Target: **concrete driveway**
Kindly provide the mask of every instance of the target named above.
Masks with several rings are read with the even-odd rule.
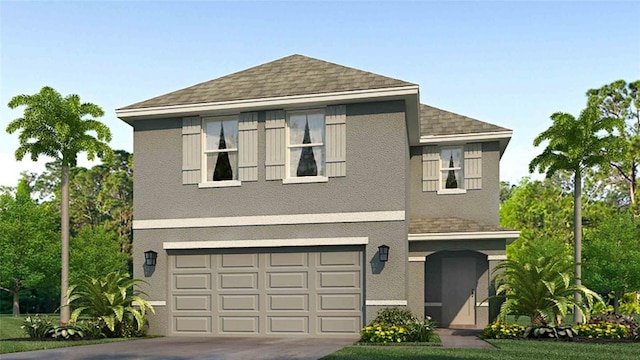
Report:
[[[134,359],[138,360],[155,359],[177,360],[188,359],[246,359],[250,360],[265,359],[289,359],[306,360],[317,359],[336,351],[346,346],[353,344],[357,339],[352,337],[342,339],[310,338],[229,338],[173,337],[158,338],[64,348],[58,349],[6,354],[0,355],[0,359],[4,360],[21,359],[74,360],[79,359],[96,360],[119,359]]]

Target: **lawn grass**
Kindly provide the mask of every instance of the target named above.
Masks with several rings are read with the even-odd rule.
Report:
[[[23,322],[26,315],[22,315],[18,317],[13,317],[10,315],[0,315],[0,354],[16,352],[31,351],[85,345],[132,340],[135,338],[118,338],[110,339],[88,340],[66,341],[36,341],[29,339],[21,328]],[[55,324],[59,318],[54,315],[50,316]]]
[[[598,360],[611,358],[618,360],[636,360],[640,358],[640,343],[616,343],[604,344],[540,341],[510,340],[489,340],[498,349],[451,349],[435,347],[415,347],[411,348],[389,347],[375,347],[354,346],[348,347],[322,358],[324,360],[350,360],[365,359],[369,360],[386,359],[427,359],[442,360],[465,359],[495,360],[550,359],[575,360]]]

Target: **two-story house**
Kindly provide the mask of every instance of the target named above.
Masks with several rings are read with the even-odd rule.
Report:
[[[499,227],[499,161],[513,132],[509,130],[419,103],[419,85],[299,55],[294,55],[118,109],[116,115],[134,128],[134,277],[146,279],[150,286],[145,289],[157,313],[149,318],[150,332],[165,335],[341,336],[355,334],[385,306],[407,306],[419,316],[431,315],[443,326],[483,326],[496,311],[489,312],[490,270],[505,257],[505,245],[519,234]],[[146,265],[144,253],[156,253],[155,265]]]

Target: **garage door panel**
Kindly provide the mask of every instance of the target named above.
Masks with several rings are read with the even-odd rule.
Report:
[[[333,271],[329,272],[322,271],[318,273],[319,281],[318,288],[360,288],[360,279],[361,275],[360,271],[353,271],[337,272]]]
[[[174,290],[199,290],[210,289],[211,279],[211,274],[174,274]]]
[[[304,267],[308,266],[308,253],[271,253],[267,254],[268,258],[268,265],[271,267]]]
[[[210,255],[175,255],[174,258],[175,269],[209,268],[210,266]]]
[[[232,311],[238,310],[259,311],[259,297],[258,293],[253,295],[219,295],[219,311]]]
[[[326,317],[320,316],[318,319],[319,328],[318,331],[319,334],[334,334],[355,333],[359,332],[360,328],[360,316],[331,317]]]
[[[175,295],[173,298],[174,311],[210,311],[211,295]]]
[[[219,290],[232,289],[258,289],[258,273],[220,273]]]
[[[234,268],[258,268],[258,254],[223,254],[219,257],[221,257],[220,266],[221,269]]]
[[[320,252],[320,258],[319,265],[324,266],[330,266],[353,265],[360,265],[361,253],[359,252]]]
[[[249,334],[253,333],[257,334],[259,331],[259,316],[253,316],[249,317],[247,316],[220,316],[220,326],[219,328],[221,333],[238,333]]]
[[[267,276],[267,288],[270,289],[286,288],[289,289],[308,289],[308,272],[291,272],[289,273],[268,273]]]
[[[268,295],[268,309],[272,311],[309,311],[309,294],[300,294],[296,295],[288,294],[284,294],[280,295]]]
[[[298,317],[290,316],[284,317],[268,316],[268,327],[267,331],[271,333],[290,334],[302,334],[309,333],[309,316],[303,316]]]
[[[191,333],[197,333],[204,334],[211,333],[211,316],[179,316],[174,318],[174,332]]]
[[[324,336],[357,335],[362,324],[363,297],[362,292],[362,251],[322,251],[297,252],[292,249],[284,248],[252,253],[250,249],[220,250],[225,253],[210,253],[206,255],[172,255],[169,277],[171,281],[169,298],[171,335],[212,335],[247,336],[270,335],[274,336],[295,335]],[[331,250],[337,250],[337,247],[327,247]]]
[[[359,294],[319,294],[318,297],[319,298],[318,305],[318,310],[325,310],[329,311],[334,310],[359,310],[361,306],[361,300]]]

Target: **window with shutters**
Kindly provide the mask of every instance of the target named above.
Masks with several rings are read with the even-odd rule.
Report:
[[[297,111],[287,112],[287,148],[286,173],[288,182],[320,182],[327,181],[326,170],[325,123],[325,114],[323,110],[310,110],[306,111]]]
[[[462,194],[467,192],[467,190],[478,190],[482,189],[482,143],[470,143],[465,145],[449,146],[426,145],[422,149],[422,190],[425,192],[436,192],[439,194]]]
[[[238,117],[217,117],[215,118],[203,118],[203,148],[202,175],[204,176],[203,183],[208,183],[214,186],[229,186],[240,185],[239,179],[238,164],[239,155],[238,152]]]
[[[440,192],[457,192],[465,189],[463,173],[464,173],[463,164],[464,164],[463,151],[462,147],[455,147],[451,148],[442,148],[440,156]]]

